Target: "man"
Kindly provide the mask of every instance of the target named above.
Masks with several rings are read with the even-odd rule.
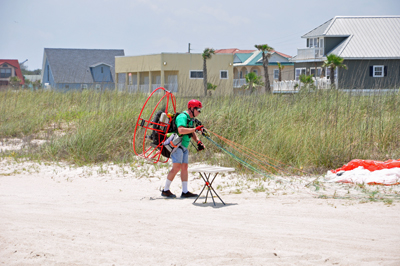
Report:
[[[194,132],[203,131],[203,126],[193,127],[194,123],[193,118],[197,117],[201,112],[202,104],[200,101],[192,99],[188,103],[188,110],[183,112],[177,116],[176,121],[176,125],[178,129],[178,133],[182,138],[182,142],[180,147],[176,151],[171,154],[171,159],[173,164],[172,168],[168,174],[166,182],[164,189],[161,194],[163,196],[169,198],[177,198],[170,190],[170,185],[178,172],[181,171],[182,191],[181,198],[197,197],[198,195],[192,193],[188,191],[188,160],[189,152],[188,147],[190,143],[190,138],[192,138],[196,141],[199,150],[204,150],[204,145],[198,138]]]

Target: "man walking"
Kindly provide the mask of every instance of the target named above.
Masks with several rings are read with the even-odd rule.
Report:
[[[181,171],[182,191],[181,198],[197,197],[198,195],[192,193],[188,191],[188,160],[189,152],[188,147],[190,143],[190,138],[193,138],[196,142],[198,146],[198,150],[203,150],[204,146],[195,133],[199,131],[203,132],[203,125],[194,127],[194,118],[198,116],[201,112],[202,104],[200,101],[192,99],[188,103],[188,110],[183,112],[176,117],[176,125],[178,129],[178,133],[182,138],[182,142],[180,146],[176,151],[171,154],[171,157],[173,165],[172,168],[168,174],[164,189],[161,194],[163,196],[169,198],[177,198],[170,190],[170,185],[178,172]]]

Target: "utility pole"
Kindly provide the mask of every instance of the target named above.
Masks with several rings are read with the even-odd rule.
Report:
[[[190,45],[192,44],[188,43],[188,52],[189,54],[191,50]]]

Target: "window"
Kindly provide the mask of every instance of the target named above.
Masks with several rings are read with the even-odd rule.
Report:
[[[101,84],[95,84],[95,89],[101,89]]]
[[[103,73],[103,67],[101,67],[101,73]]]
[[[330,68],[326,68],[326,73],[327,73],[326,77],[330,79]],[[337,77],[337,68],[335,68],[334,73],[334,79],[338,78]]]
[[[315,47],[318,48],[319,46],[319,38],[312,38],[308,39],[308,47],[311,48]]]
[[[373,68],[373,77],[384,77],[384,66],[382,65],[374,65]]]
[[[220,79],[227,79],[228,77],[228,71],[224,70],[221,70],[220,73]]]
[[[274,69],[274,79],[279,79],[279,69]]]
[[[306,68],[296,68],[295,71],[295,80],[297,81],[299,80],[299,76],[301,75],[305,75],[306,73]]]
[[[11,75],[11,68],[4,68],[0,69],[0,78],[9,78]]]
[[[65,88],[68,89],[69,89],[69,85],[65,85]]]
[[[203,71],[201,70],[194,70],[192,71],[191,69],[190,74],[190,78],[193,79],[202,79],[203,77]]]
[[[322,69],[318,67],[317,69],[317,73],[315,73],[315,68],[310,68],[310,74],[314,77],[320,77],[321,75],[321,73]]]
[[[82,84],[81,87],[81,89],[87,89],[88,87],[88,85],[86,84]]]
[[[256,69],[255,68],[252,72],[256,74],[257,76],[258,74],[258,70]]]

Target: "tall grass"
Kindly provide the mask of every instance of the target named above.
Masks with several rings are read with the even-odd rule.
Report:
[[[354,158],[383,160],[400,158],[400,94],[361,96],[334,90],[321,90],[313,93],[303,93],[288,95],[254,95],[205,97],[200,99],[203,103],[204,107],[199,118],[208,129],[231,140],[290,165],[317,172],[321,172],[338,167]],[[126,162],[133,160],[132,138],[137,116],[147,96],[139,93],[125,93],[114,91],[95,92],[86,90],[82,92],[28,91],[23,90],[15,91],[0,91],[0,138],[44,138],[49,140],[48,144],[34,150],[29,150],[29,157],[51,160],[65,160],[72,163],[81,164],[107,161]],[[205,141],[207,152],[199,153],[195,158],[199,160],[213,160],[213,155],[219,150]],[[177,102],[178,111],[185,110],[188,98],[178,97]]]

